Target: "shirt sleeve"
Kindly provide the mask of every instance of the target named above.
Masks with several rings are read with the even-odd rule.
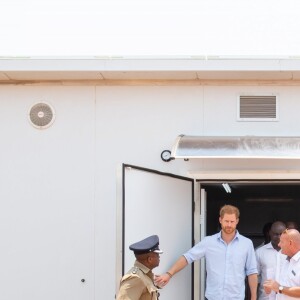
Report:
[[[252,242],[249,243],[247,259],[246,264],[246,274],[247,276],[252,274],[256,274],[258,273],[257,266],[257,262],[255,253],[254,248]]]
[[[261,251],[259,250],[260,248],[255,251],[255,252],[257,263],[257,267],[258,277],[259,275],[258,280],[260,284],[261,281],[261,276],[260,278],[261,272]]]
[[[206,245],[207,243],[207,238],[204,238],[202,241],[195,245],[195,246],[185,253],[183,255],[186,259],[188,263],[189,264],[190,264],[195,261],[200,259],[205,256]]]

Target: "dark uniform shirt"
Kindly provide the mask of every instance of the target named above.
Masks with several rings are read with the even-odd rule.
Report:
[[[142,264],[140,262],[136,261],[133,268],[131,268],[127,274],[125,274],[121,280],[119,292],[116,300],[158,300],[159,293],[158,292],[158,288],[154,285],[153,280],[153,274],[151,270]]]

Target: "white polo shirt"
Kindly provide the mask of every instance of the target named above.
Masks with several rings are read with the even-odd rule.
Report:
[[[282,267],[282,270],[279,275],[279,279],[278,281],[280,285],[288,287],[299,286],[300,286],[300,251],[298,251],[288,262],[287,259]],[[276,299],[279,300],[291,300],[300,299],[298,298],[292,297],[278,293]]]
[[[278,251],[274,249],[271,243],[271,242],[267,244],[256,249],[257,268],[258,270],[259,281],[258,300],[275,300],[276,298],[276,294],[273,290],[270,294],[266,294],[263,287],[263,283],[268,279],[272,279],[275,280],[276,274],[276,267],[278,263],[277,261]]]

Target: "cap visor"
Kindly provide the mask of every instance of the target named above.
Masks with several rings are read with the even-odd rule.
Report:
[[[153,252],[160,254],[163,254],[163,251],[159,250],[154,250]]]

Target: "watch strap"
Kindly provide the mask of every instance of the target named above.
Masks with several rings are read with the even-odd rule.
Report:
[[[283,286],[279,286],[278,290],[279,288],[279,292],[281,295],[284,288]]]

